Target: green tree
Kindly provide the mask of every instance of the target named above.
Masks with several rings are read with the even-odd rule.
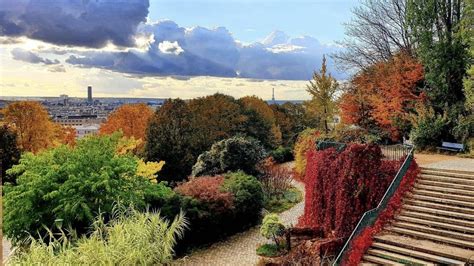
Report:
[[[465,39],[469,42],[469,52],[470,66],[467,72],[467,76],[464,81],[464,90],[466,97],[466,109],[473,111],[474,109],[474,0],[467,0],[465,10],[465,18],[463,24],[463,30]]]
[[[311,94],[312,98],[307,104],[309,110],[313,115],[318,117],[322,123],[324,129],[327,134],[329,130],[329,123],[334,117],[337,111],[336,94],[339,90],[339,86],[336,80],[332,77],[330,73],[327,73],[326,60],[325,56],[323,58],[322,66],[319,73],[315,71],[313,75],[313,80],[308,81],[311,83],[307,86],[307,91]]]
[[[298,134],[308,128],[312,128],[317,127],[319,121],[317,117],[312,116],[308,114],[304,105],[296,103],[287,102],[281,105],[273,104],[270,106],[274,112],[276,123],[280,129],[282,136],[282,145],[288,147],[292,147],[296,141]]]
[[[263,237],[274,240],[275,243],[278,247],[280,243],[279,244],[278,237],[279,237],[283,235],[285,230],[285,226],[283,224],[280,220],[277,214],[271,213],[272,214],[267,214],[263,219],[262,225],[260,229],[260,232]]]
[[[97,137],[90,137],[80,140],[74,148],[62,146],[42,152],[37,155],[30,153],[24,154],[19,164],[8,170],[8,174],[18,176],[16,186],[8,185],[4,187],[4,233],[15,242],[21,240],[30,235],[36,237],[47,233],[45,228],[54,228],[58,221],[66,228],[72,228],[80,234],[87,232],[100,211],[108,219],[116,202],[121,202],[127,206],[131,204],[139,208],[145,207],[145,199],[148,193],[153,193],[163,189],[163,184],[152,184],[147,178],[137,176],[138,158],[129,154],[118,155],[116,151],[120,135],[115,134],[111,136]]]
[[[189,107],[186,102],[180,99],[171,99],[166,101],[162,107],[157,110],[151,119],[147,131],[147,142],[145,146],[145,156],[147,161],[165,161],[166,163],[160,173],[160,179],[168,181],[180,181],[185,178],[191,173],[191,169],[197,156],[193,155],[192,141],[193,131],[191,120],[191,113]]]
[[[10,129],[7,125],[2,125],[4,126],[0,126],[0,165],[1,171],[2,185],[7,182],[15,183],[15,179],[10,176],[6,176],[6,171],[11,168],[15,164],[17,164],[20,158],[20,152],[17,146],[17,136],[15,132]]]
[[[428,84],[427,92],[435,109],[438,113],[442,111],[445,106],[450,106],[464,102],[463,79],[466,74],[466,69],[468,58],[467,44],[461,33],[462,29],[462,22],[465,17],[464,8],[466,4],[466,0],[408,0],[407,13],[408,23],[412,32],[412,37],[417,48],[416,51],[417,56],[421,61],[424,67],[425,73],[425,78]]]

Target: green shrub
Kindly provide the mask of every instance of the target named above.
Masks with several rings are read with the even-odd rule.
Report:
[[[283,147],[281,146],[271,152],[270,155],[277,163],[283,163],[291,161],[294,159],[293,153],[292,149],[288,147]]]
[[[273,196],[265,199],[265,202],[264,207],[266,211],[273,213],[280,213],[287,210],[291,208],[297,204],[302,201],[303,197],[301,191],[296,188],[293,187],[284,192],[283,195],[279,196]]]
[[[97,218],[94,223],[95,229],[89,237],[83,237],[79,239],[68,238],[63,231],[60,238],[50,235],[53,240],[47,241],[32,239],[31,245],[24,250],[18,249],[9,260],[7,264],[16,265],[152,265],[169,263],[172,259],[174,254],[173,248],[178,238],[182,237],[187,224],[183,214],[179,214],[172,222],[162,219],[159,213],[142,213],[132,209],[124,211],[118,211],[106,225],[102,217]]]
[[[440,115],[436,115],[432,109],[421,110],[418,115],[412,119],[413,126],[412,130],[410,134],[410,139],[413,143],[417,149],[424,150],[428,150],[433,149],[440,145],[443,137],[446,135],[446,118]]]
[[[267,243],[259,246],[256,251],[257,255],[267,257],[275,257],[280,256],[284,247],[283,246],[279,246],[275,244],[272,243],[270,244]]]
[[[137,176],[138,159],[132,155],[126,154],[115,154],[120,135],[96,137],[86,138],[78,142],[75,148],[63,146],[46,151],[36,155],[29,153],[25,154],[17,165],[8,171],[11,175],[18,176],[16,185],[4,186],[4,221],[3,227],[5,235],[15,242],[31,235],[46,234],[44,227],[53,228],[56,220],[60,219],[65,226],[69,226],[80,234],[87,232],[99,211],[106,215],[110,214],[114,203],[121,202],[126,205],[132,204],[138,208],[144,208],[146,204],[145,198],[156,198],[171,192],[161,184],[153,184],[145,178]]]
[[[294,147],[294,151],[295,165],[294,170],[298,178],[299,177],[304,177],[306,166],[306,153],[311,149],[315,149],[315,143],[317,138],[320,134],[318,130],[314,129],[306,129],[298,135],[298,137]]]
[[[467,145],[470,138],[474,137],[474,114],[472,114],[468,116],[461,116],[457,119],[457,123],[455,127],[452,130],[452,132],[457,141]]]
[[[243,227],[251,226],[257,223],[261,217],[261,211],[263,207],[263,201],[264,199],[262,187],[259,181],[254,177],[246,174],[240,171],[241,172],[231,173],[227,174],[223,186],[223,190],[231,192],[234,196],[234,222]]]
[[[230,138],[214,143],[210,150],[201,154],[198,158],[196,163],[193,167],[192,176],[212,175],[221,174],[230,171],[236,171],[241,170],[249,174],[256,174],[256,164],[266,156],[264,149],[256,139],[239,136]]]

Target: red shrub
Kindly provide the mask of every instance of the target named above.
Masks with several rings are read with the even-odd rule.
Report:
[[[262,185],[263,191],[266,197],[283,195],[287,190],[291,188],[292,178],[292,171],[287,166],[283,165],[276,164],[272,157],[270,157],[260,163],[259,169],[262,173],[261,177],[259,178]]]
[[[221,187],[224,181],[224,176],[204,176],[202,177],[194,178],[187,182],[182,184],[175,188],[176,192],[177,192],[183,195],[192,197],[197,199],[202,202],[207,203],[211,209],[218,211],[223,211],[228,210],[233,208],[233,195],[229,192],[223,191]]]

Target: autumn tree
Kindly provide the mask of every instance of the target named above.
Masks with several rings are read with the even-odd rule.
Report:
[[[55,145],[57,131],[55,131],[56,128],[55,123],[52,122],[46,110],[42,107],[40,103],[31,101],[21,101],[17,102],[13,102],[7,106],[4,112],[4,121],[12,127],[17,133],[17,137],[19,149],[23,151],[37,152],[41,150]]]
[[[409,122],[408,113],[414,108],[415,103],[423,101],[424,94],[420,91],[420,84],[423,80],[423,67],[417,60],[406,54],[399,54],[387,62],[380,62],[370,67],[356,75],[352,81],[352,87],[342,95],[340,106],[343,122],[360,126],[368,130],[379,127],[390,135],[393,140],[397,140],[401,137],[401,133],[406,133],[409,129],[405,128]]]
[[[463,33],[469,45],[469,52],[471,60],[470,61],[470,66],[467,71],[467,76],[464,81],[464,92],[466,96],[466,108],[474,113],[474,59],[473,61],[474,55],[474,0],[467,0],[465,10],[465,19],[462,24],[463,28]]]
[[[232,97],[227,95],[216,93],[216,94],[204,97],[193,99],[188,104],[191,117],[191,126],[193,129],[191,148],[193,149],[193,154],[197,159],[197,156],[211,147],[213,143],[230,137],[238,133],[241,129],[241,125],[246,119],[242,112],[241,107],[237,101]]]
[[[261,99],[255,96],[248,96],[238,99],[243,108],[244,112],[247,118],[244,125],[245,129],[245,133],[250,136],[256,138],[261,141],[264,146],[268,148],[274,148],[281,144],[282,137],[281,132],[279,127],[276,123],[275,116],[273,111],[267,103]]]
[[[138,104],[126,104],[121,106],[116,110],[110,114],[105,123],[101,125],[100,130],[100,134],[110,134],[116,131],[122,130],[124,137],[133,137],[136,139],[145,139],[146,131],[148,124],[149,120],[153,114],[153,110],[145,104],[142,103]]]
[[[339,86],[336,80],[327,72],[326,59],[327,58],[323,57],[322,67],[319,73],[315,71],[312,78],[307,86],[307,91],[311,94],[312,98],[307,104],[309,111],[320,119],[322,123],[323,128],[327,134],[329,130],[329,123],[333,118],[337,111],[336,94],[339,90]]]

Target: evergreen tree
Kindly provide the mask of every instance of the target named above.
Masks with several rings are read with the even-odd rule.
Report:
[[[10,179],[10,176],[6,176],[6,171],[11,168],[15,164],[17,164],[20,158],[20,152],[17,146],[17,137],[16,133],[11,130],[6,125],[0,126],[0,163],[1,163],[0,167],[1,171],[2,185],[6,182],[10,182],[15,183],[15,179]]]

